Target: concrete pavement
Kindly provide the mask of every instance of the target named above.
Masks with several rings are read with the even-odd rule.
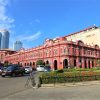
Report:
[[[78,82],[66,83],[62,83],[50,84],[43,84],[41,85],[42,89],[44,87],[68,87],[72,86],[70,87],[75,86],[79,86],[92,85],[100,84],[100,81],[86,81],[84,82]]]
[[[13,94],[14,95],[8,95],[10,96],[0,99],[1,100],[100,100],[100,84],[96,84],[98,85],[90,85],[86,86],[88,85],[83,86],[67,87],[56,87],[46,88],[32,89],[32,88],[27,90],[27,91],[25,90],[21,92]]]
[[[29,83],[28,87],[25,87],[25,83],[27,79],[27,77],[17,77],[13,78],[0,78],[0,100],[100,100],[100,81],[96,81],[82,82],[74,83],[58,84],[52,84],[46,85],[46,84],[41,87],[38,89],[32,88],[30,84]]]

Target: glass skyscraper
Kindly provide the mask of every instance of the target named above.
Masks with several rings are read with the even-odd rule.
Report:
[[[14,44],[14,50],[16,51],[21,50],[22,46],[23,45],[21,41],[16,41]]]
[[[6,30],[0,30],[0,49],[8,49],[9,47],[9,32]]]

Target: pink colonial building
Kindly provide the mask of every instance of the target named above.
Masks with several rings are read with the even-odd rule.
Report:
[[[3,49],[1,50],[0,51],[0,63],[4,63],[6,61],[5,58],[7,55],[10,55],[17,52],[9,49]]]
[[[24,66],[31,65],[29,66],[36,67],[36,64],[37,60],[43,60],[45,63],[50,65],[53,70],[61,69],[70,67],[85,68],[90,68],[98,66],[100,66],[100,64],[96,63],[100,60],[100,49],[98,45],[91,46],[86,44],[85,44],[80,40],[76,42],[69,41],[65,38],[67,37],[59,37],[61,38],[51,39],[47,39],[44,43],[44,44],[35,48],[33,48],[25,50],[24,49],[19,51],[19,52],[13,54],[9,54],[5,56],[4,60],[9,62],[10,63],[16,64],[20,64]]]
[[[31,66],[34,68],[36,67],[36,62],[39,60],[43,60],[45,63],[50,65],[52,69],[56,70],[57,69],[61,69],[70,67],[85,68],[90,68],[99,66],[100,67],[100,32],[100,27],[99,27],[94,26],[90,27],[78,32],[76,32],[67,36],[54,39],[49,39],[45,40],[43,45],[33,48],[32,48],[25,50],[23,49],[17,52],[9,50],[0,50],[0,62],[4,62],[6,61],[13,64],[20,64],[24,66],[30,65]]]

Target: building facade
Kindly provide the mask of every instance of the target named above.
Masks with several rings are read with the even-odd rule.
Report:
[[[9,32],[6,30],[0,30],[0,48],[3,49],[8,49],[9,47]]]
[[[4,63],[6,61],[5,58],[8,54],[9,55],[16,53],[17,52],[9,49],[3,49],[1,50],[0,51],[0,63]]]
[[[32,48],[27,50],[23,50],[14,54],[11,55],[7,55],[5,58],[5,60],[9,62],[9,63],[18,64],[20,63],[21,65],[25,66],[29,65],[33,67],[36,67],[36,62],[40,59],[44,61],[46,63],[44,64],[49,64],[52,68],[53,69],[55,70],[60,69],[71,67],[84,68],[90,68],[95,67],[100,65],[97,65],[97,61],[100,60],[100,49],[98,45],[96,45],[92,46],[84,44],[82,41],[73,42],[71,41],[67,41],[66,38],[60,38],[58,39],[54,40],[56,41],[49,39],[51,40],[46,40],[44,44],[41,46],[34,48]]]
[[[20,64],[24,66],[30,65],[31,66],[35,68],[36,67],[36,63],[38,60],[42,60],[46,63],[44,64],[49,64],[53,70],[61,69],[70,67],[85,68],[90,68],[99,66],[100,68],[100,63],[98,63],[100,60],[100,46],[98,44],[94,44],[90,45],[86,43],[85,43],[81,40],[76,40],[75,43],[73,39],[73,41],[68,39],[70,37],[68,36],[64,36],[66,37],[62,37],[54,39],[49,39],[45,40],[44,44],[35,48],[31,48],[26,50],[23,49],[13,54],[7,54],[3,59],[4,61],[8,61],[9,63],[16,64]],[[91,28],[87,28],[87,31],[86,29],[80,32],[82,32],[94,30],[92,26]],[[74,33],[74,35],[77,34],[79,33]]]
[[[17,51],[22,49],[22,45],[23,45],[21,41],[16,41],[14,44],[14,50]]]
[[[92,26],[90,27],[89,27],[78,32],[73,33],[67,36],[64,37],[66,37],[68,41],[75,41],[73,42],[80,40],[82,40],[85,44],[89,45],[93,45],[98,44],[100,47],[100,27]]]

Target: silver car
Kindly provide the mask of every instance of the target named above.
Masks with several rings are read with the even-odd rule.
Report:
[[[44,67],[46,66],[42,65],[37,65],[37,66],[36,70],[39,71],[45,71],[45,68]]]
[[[32,72],[32,67],[30,66],[26,66],[24,67],[25,69],[25,73],[28,74],[31,72]]]
[[[50,66],[38,65],[36,69],[38,71],[48,72],[52,70],[51,69]]]

